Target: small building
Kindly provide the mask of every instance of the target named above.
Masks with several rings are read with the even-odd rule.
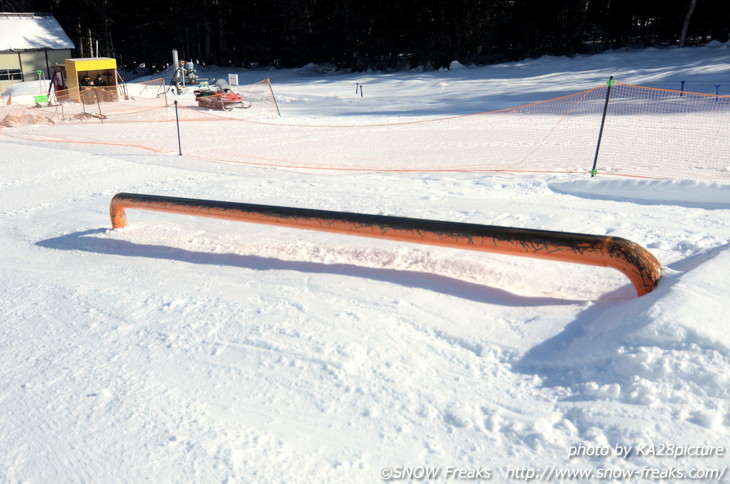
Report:
[[[31,81],[39,79],[38,71],[42,71],[43,79],[50,79],[55,65],[64,63],[65,59],[70,58],[75,46],[53,15],[48,13],[16,13],[0,12],[0,93],[4,92],[13,82]]]
[[[96,58],[74,58],[65,60],[64,71],[64,77],[66,78],[69,97],[77,102],[80,100],[79,95],[83,96],[83,92],[87,87],[101,85],[110,88],[102,90],[104,101],[116,100],[117,72],[116,59],[103,57]],[[98,79],[104,82],[99,85]]]
[[[97,57],[95,58],[70,58],[65,60],[65,73],[67,77],[68,87],[70,89],[82,86],[84,78],[88,78],[93,86],[94,80],[101,76],[105,86],[117,86],[116,59],[103,57]]]

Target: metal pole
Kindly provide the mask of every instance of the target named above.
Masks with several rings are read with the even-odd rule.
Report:
[[[611,75],[608,81],[607,91],[602,117],[599,133],[595,154],[592,169],[590,173],[593,178],[597,173],[596,169],[598,156],[607,112],[610,96],[611,90],[614,83],[613,75],[612,77]]]
[[[173,82],[176,88],[176,94],[179,95],[183,92],[180,84],[180,73],[178,69],[179,62],[178,53],[177,49],[172,49],[173,67]]]
[[[178,106],[178,102],[176,99],[174,102],[175,108],[176,120],[177,132],[178,140],[179,152],[179,156],[182,156],[181,143],[180,128],[179,123]]]
[[[93,86],[92,88],[95,95],[99,111],[99,116],[101,120],[102,124],[103,124],[104,117],[102,112],[99,98],[98,89],[97,87]]]
[[[537,230],[387,216],[241,203],[126,193],[118,193],[111,199],[110,214],[113,229],[127,226],[126,208],[139,209],[216,218],[294,228],[464,249],[614,268],[625,274],[635,286],[638,296],[652,292],[661,276],[661,263],[646,249],[631,241],[616,237]]]
[[[273,89],[269,78],[267,78],[266,81],[273,99],[275,107],[276,107],[278,116],[281,117],[281,113],[275,96],[273,92]]]

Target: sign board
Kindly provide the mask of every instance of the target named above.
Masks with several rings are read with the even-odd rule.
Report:
[[[238,75],[236,74],[228,74],[228,84],[232,86],[237,86],[239,85],[238,80]]]

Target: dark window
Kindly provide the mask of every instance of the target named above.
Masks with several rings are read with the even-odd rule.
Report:
[[[0,69],[0,81],[18,80],[22,80],[22,71],[19,69]]]

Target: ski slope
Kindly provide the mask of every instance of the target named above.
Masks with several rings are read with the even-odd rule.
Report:
[[[0,429],[0,482],[114,482],[369,483],[388,479],[445,482],[491,477],[492,483],[529,479],[556,482],[563,471],[585,472],[573,482],[596,482],[611,474],[626,482],[727,481],[730,411],[730,185],[693,180],[642,180],[563,174],[341,172],[261,168],[120,147],[19,140],[11,127],[0,129]],[[236,70],[242,84],[270,76],[285,120],[310,124],[377,123],[404,117],[467,114],[543,100],[599,85],[612,75],[622,82],[670,89],[684,79],[687,90],[714,93],[716,83],[730,88],[730,45],[713,43],[703,48],[651,49],[572,58],[544,58],[485,67],[455,66],[449,71],[345,74],[315,66],[279,71]],[[120,191],[619,236],[648,248],[666,267],[657,290],[639,299],[622,273],[608,269],[128,209],[129,227],[110,230],[108,202]],[[197,142],[212,144],[231,133],[208,130],[201,122]],[[415,147],[394,141],[386,150],[407,153]],[[222,76],[231,69],[206,68],[204,74]],[[363,85],[363,97],[354,96],[355,84]],[[77,130],[103,129],[90,122]],[[23,85],[17,87],[15,102],[21,102]]]

